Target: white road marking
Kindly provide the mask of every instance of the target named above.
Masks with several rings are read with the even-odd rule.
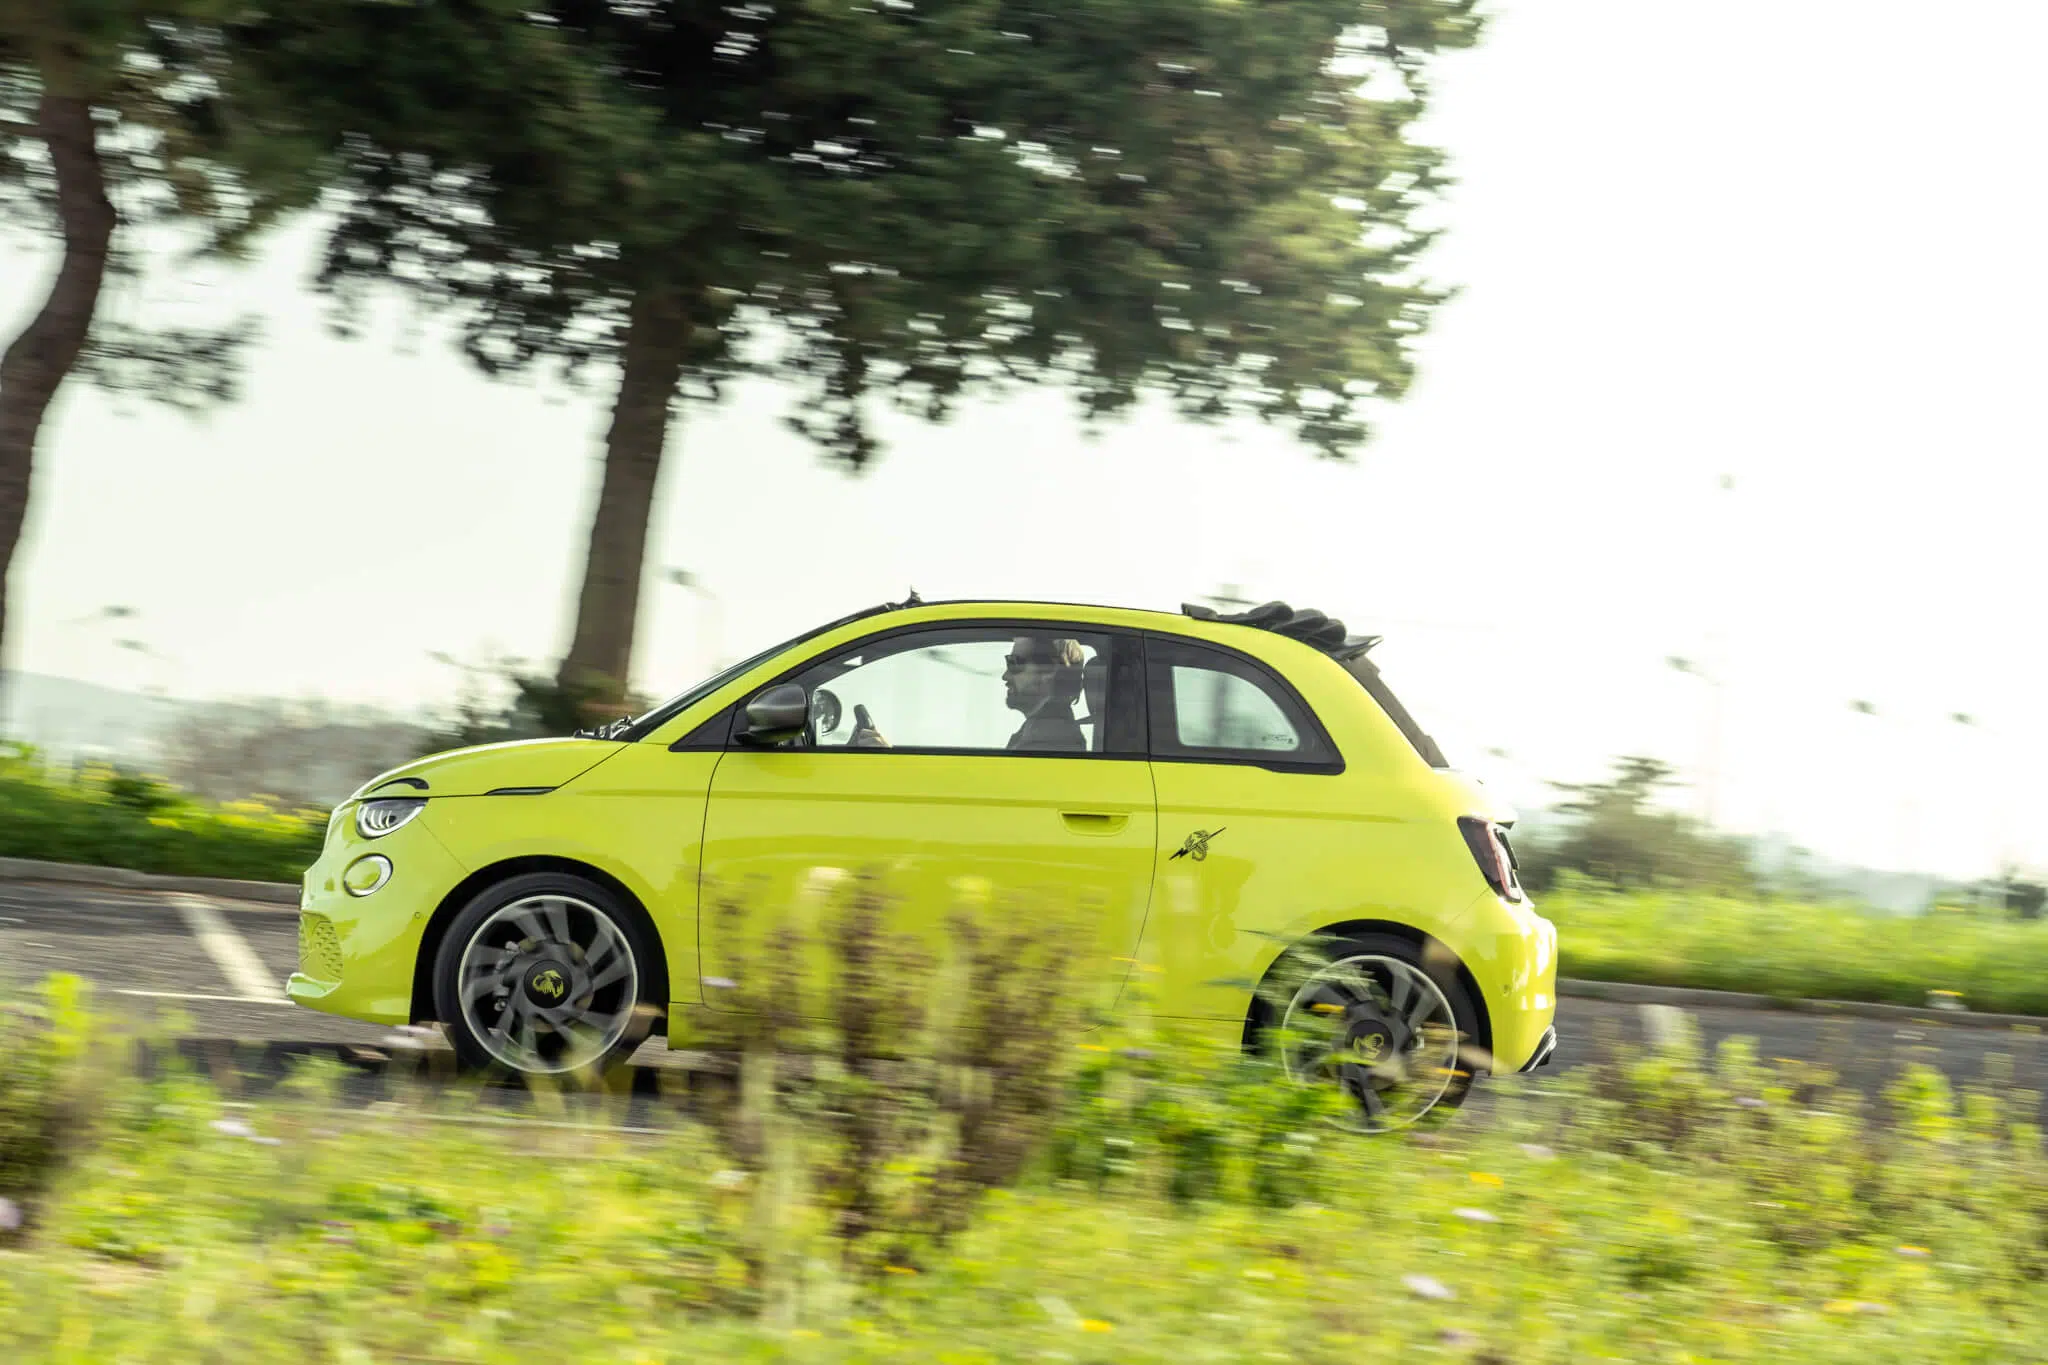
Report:
[[[262,962],[211,901],[196,895],[174,893],[168,898],[182,914],[200,944],[214,960],[228,981],[242,996],[280,1003],[284,1002],[282,983]]]
[[[1640,1005],[1645,1031],[1653,1045],[1662,1047],[1677,1042],[1683,1034],[1685,1023],[1685,1012],[1675,1006],[1651,1004]]]
[[[272,1006],[291,1006],[294,1002],[278,996],[239,996],[139,989],[117,989],[113,993],[124,996],[229,1003],[254,1004]]]

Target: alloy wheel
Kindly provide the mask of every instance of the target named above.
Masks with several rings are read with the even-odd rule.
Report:
[[[456,983],[460,1008],[469,1031],[496,1062],[523,1074],[557,1074],[581,1070],[603,1058],[631,1026],[638,1001],[640,974],[630,941],[610,915],[573,895],[543,894],[512,901],[491,914],[471,936],[458,965]]]
[[[1368,1132],[1384,1132],[1414,1123],[1442,1101],[1458,1074],[1460,1034],[1452,1007],[1443,990],[1420,967],[1395,957],[1362,953],[1317,968],[1296,990],[1281,1021],[1282,1057],[1289,1077],[1299,1082],[1340,1084],[1356,1105],[1352,1127]]]

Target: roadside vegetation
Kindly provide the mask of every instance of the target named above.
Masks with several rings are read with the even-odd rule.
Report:
[[[1749,992],[1789,997],[1925,1005],[1932,991],[1953,992],[1968,1009],[2048,1016],[2048,923],[2014,919],[1972,908],[1938,908],[1919,915],[1893,915],[1854,905],[1716,894],[1695,890],[1622,890],[1567,876],[1538,900],[1539,911],[1559,926],[1560,974],[1588,979]]]
[[[1739,1041],[1703,1058],[1692,1043],[1532,1086],[1510,1082],[1452,1125],[1363,1140],[1333,1130],[1313,1101],[1255,1064],[1144,1035],[1074,1037],[1021,1020],[1026,1050],[1049,1048],[1044,1087],[1006,1104],[992,1080],[1002,1058],[948,1056],[896,1006],[887,935],[878,935],[851,1004],[812,1024],[811,1080],[780,1085],[757,1030],[736,1092],[661,1110],[661,1131],[616,1125],[617,1102],[601,1095],[541,1097],[552,1126],[479,1122],[474,1091],[415,1087],[371,1110],[336,1104],[334,1068],[312,1068],[256,1098],[171,1066],[142,1078],[69,982],[7,1007],[0,1059],[0,1338],[20,1357],[54,1362],[239,1359],[495,1361],[535,1352],[563,1361],[943,1359],[947,1361],[1440,1358],[1495,1362],[1630,1360],[2003,1361],[2037,1357],[2048,1332],[2048,1171],[2036,1128],[1988,1094],[1954,1094],[1936,1073],[1909,1070],[1873,1111],[1821,1072],[1764,1065]],[[834,1065],[862,1023],[856,1006],[886,1022],[869,1040],[898,1067]],[[1049,977],[1025,973],[1024,999],[965,984],[966,1009],[999,1010],[1027,1002]],[[961,1077],[959,1087],[926,1086],[903,1075]]]
[[[157,778],[90,764],[69,772],[50,772],[32,749],[0,745],[0,856],[123,868],[155,873],[293,883],[318,855],[328,814],[324,811],[283,809],[260,798],[220,803],[198,800]]]

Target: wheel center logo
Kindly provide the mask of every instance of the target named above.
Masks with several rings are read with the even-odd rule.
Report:
[[[1362,1058],[1369,1063],[1378,1061],[1386,1050],[1387,1039],[1384,1034],[1375,1032],[1358,1040],[1356,1047]]]
[[[565,993],[566,985],[560,972],[553,968],[549,967],[534,975],[529,982],[530,989],[538,994],[558,1001]]]

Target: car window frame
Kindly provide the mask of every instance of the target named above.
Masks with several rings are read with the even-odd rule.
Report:
[[[1153,762],[1191,763],[1262,768],[1270,771],[1316,775],[1338,775],[1347,769],[1343,755],[1313,707],[1278,669],[1253,655],[1212,640],[1158,631],[1145,632],[1147,747]],[[1242,666],[1267,684],[1267,690],[1302,737],[1312,756],[1246,749],[1205,749],[1182,746],[1174,738],[1177,712],[1170,667],[1159,667],[1154,648],[1176,647],[1220,655]]]
[[[670,746],[769,753],[898,755],[1078,760],[1149,761],[1146,715],[1145,645],[1142,632],[1125,627],[1074,620],[1030,617],[976,617],[901,623],[814,653],[773,675]],[[1111,646],[1109,738],[1104,749],[1082,751],[982,749],[896,745],[884,748],[842,746],[752,745],[741,742],[747,703],[771,687],[794,681],[838,655],[866,652],[901,637],[961,631],[1043,634],[1062,632],[1107,638]]]

